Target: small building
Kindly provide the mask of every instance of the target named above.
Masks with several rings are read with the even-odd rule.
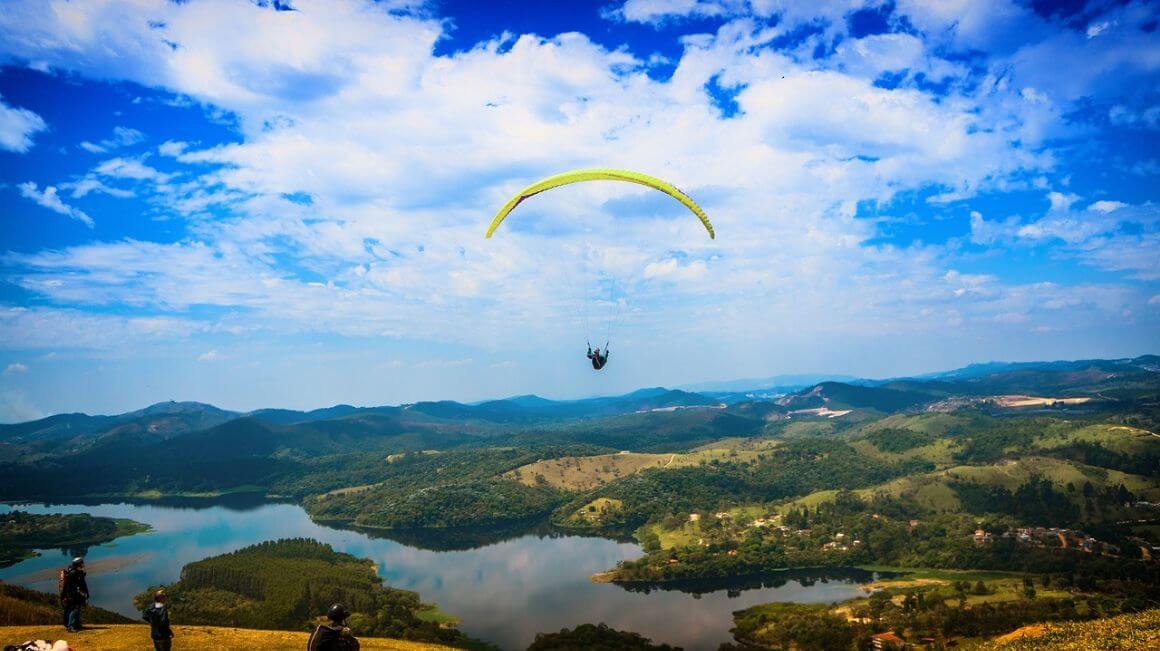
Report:
[[[700,520],[700,514],[696,513],[690,513],[688,517],[689,521],[692,522],[696,522]]]
[[[993,534],[982,529],[976,529],[973,538],[976,545],[980,546],[990,544],[993,542]]]
[[[905,641],[901,638],[892,632],[886,632],[872,635],[871,637],[872,649],[879,650],[900,651],[905,648]]]

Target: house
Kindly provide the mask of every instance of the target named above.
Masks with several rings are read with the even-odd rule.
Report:
[[[902,651],[905,647],[905,641],[898,636],[891,632],[873,634],[871,637],[872,648],[878,650]]]
[[[976,545],[980,546],[990,544],[993,542],[993,534],[982,529],[976,529],[973,538]]]
[[[688,517],[690,522],[696,522],[700,520],[700,514],[696,513],[690,513]]]

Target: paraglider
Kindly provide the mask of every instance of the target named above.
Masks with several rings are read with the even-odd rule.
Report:
[[[641,173],[628,170],[600,168],[574,170],[548,177],[526,187],[510,199],[498,212],[487,229],[485,238],[489,239],[504,220],[520,203],[535,195],[562,186],[582,182],[608,180],[636,183],[662,192],[674,198],[695,214],[709,233],[710,238],[715,238],[715,231],[705,212],[687,195],[674,186],[660,179]]]
[[[490,239],[497,229],[514,209],[524,201],[536,195],[562,186],[589,181],[618,181],[639,184],[666,194],[679,202],[694,214],[707,231],[711,239],[715,239],[715,230],[704,210],[690,197],[668,182],[646,174],[629,170],[605,168],[591,168],[574,170],[544,178],[526,187],[508,200],[495,215],[485,234],[485,239]],[[589,343],[587,355],[594,370],[600,370],[607,364],[609,351],[607,341],[602,352],[598,346],[594,351]]]
[[[589,343],[587,356],[591,361],[594,370],[601,370],[607,362],[608,358],[608,343],[606,342],[605,348],[603,353],[601,353],[601,349],[597,347],[594,352]]]

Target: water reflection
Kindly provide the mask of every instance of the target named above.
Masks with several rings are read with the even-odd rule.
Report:
[[[312,537],[347,553],[375,560],[380,575],[392,586],[418,591],[424,600],[436,602],[446,611],[461,618],[464,632],[510,649],[524,649],[538,632],[555,631],[588,622],[634,631],[658,641],[691,649],[713,649],[730,638],[731,611],[770,601],[827,603],[861,595],[857,582],[869,578],[869,574],[805,571],[727,582],[627,587],[592,583],[588,577],[642,553],[636,544],[559,532],[542,523],[490,531],[391,532],[339,529],[312,522],[301,508],[293,504],[219,505],[205,507],[120,504],[29,506],[19,507],[36,513],[79,513],[129,518],[152,525],[155,531],[92,547],[87,555],[94,604],[136,617],[131,598],[148,587],[176,580],[183,564],[267,540],[291,537]],[[0,571],[0,579],[47,591],[55,591],[55,571],[69,556],[59,551],[51,551]]]

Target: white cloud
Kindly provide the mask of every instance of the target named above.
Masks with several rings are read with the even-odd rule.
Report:
[[[143,133],[135,129],[119,126],[114,128],[114,132],[112,137],[102,140],[97,143],[86,141],[81,142],[79,147],[91,153],[105,153],[112,150],[137,144],[143,141],[145,137]]]
[[[15,362],[7,365],[3,372],[3,375],[8,376],[25,373],[30,369],[26,364]]]
[[[33,145],[33,135],[48,128],[42,117],[31,111],[23,108],[10,106],[0,98],[0,148],[19,153],[27,152]]]
[[[1043,217],[1025,222],[1013,217],[1001,222],[988,220],[976,213],[971,216],[971,241],[980,244],[1008,244],[1018,246],[1059,245],[1053,250],[1058,255],[1074,258],[1088,265],[1108,271],[1124,272],[1137,279],[1153,281],[1160,280],[1160,257],[1155,254],[1160,246],[1160,206],[1151,203],[1136,206],[1110,201],[1096,201],[1085,210],[1073,211],[1070,207],[1079,197],[1069,195],[1063,199],[1052,198],[1053,208]]]
[[[145,180],[159,182],[166,182],[172,177],[155,169],[138,159],[132,158],[114,158],[102,162],[93,170],[96,174],[107,177],[134,180]]]
[[[142,0],[136,4],[12,2],[0,20],[0,53],[87,77],[130,81],[161,89],[229,116],[238,137],[219,147],[160,139],[157,159],[125,155],[101,162],[90,174],[59,187],[73,193],[154,196],[172,216],[188,217],[186,238],[174,243],[111,241],[6,256],[12,283],[66,307],[10,319],[8,335],[38,327],[76,345],[113,346],[155,326],[145,341],[196,339],[208,332],[246,336],[315,333],[462,344],[476,360],[519,325],[530,349],[574,330],[567,285],[586,268],[615,272],[631,300],[625,335],[662,348],[667,335],[714,334],[728,324],[741,347],[774,338],[801,343],[805,329],[849,342],[855,336],[896,336],[1012,326],[1012,315],[1058,319],[1036,326],[1070,328],[1141,302],[1141,294],[1114,282],[1075,288],[1010,283],[990,274],[966,274],[954,246],[865,246],[880,233],[876,222],[854,217],[860,201],[886,205],[898,194],[931,190],[935,206],[1026,183],[1060,188],[1048,143],[1070,98],[1102,84],[1089,70],[1143,67],[1122,61],[1120,29],[1093,38],[1055,39],[1023,5],[1001,1],[897,4],[919,32],[844,39],[832,56],[815,57],[865,2],[629,2],[619,8],[622,20],[652,22],[683,16],[778,15],[779,21],[732,19],[712,34],[689,35],[670,79],[649,77],[649,52],[605,48],[581,34],[507,35],[447,57],[432,53],[447,25],[415,14],[396,15],[373,3],[300,0],[294,12],[274,13],[246,2]],[[971,217],[971,242],[1002,247],[1059,245],[1063,255],[1140,278],[1148,274],[1149,226],[1127,237],[1111,224],[1147,211],[1098,201],[1077,212],[1077,195],[1056,192],[1043,219]],[[710,242],[678,205],[634,186],[592,184],[561,189],[528,201],[486,244],[480,235],[488,216],[514,191],[543,174],[572,167],[612,164],[646,170],[674,181],[705,205],[721,236]],[[1062,88],[1041,66],[1060,48],[1076,48],[1081,81]],[[734,92],[740,112],[726,120],[705,88],[711,79]],[[824,32],[786,49],[771,46],[802,24],[824,21]],[[997,55],[970,68],[945,52],[992,46]],[[128,308],[151,321],[133,321],[100,313],[109,307]],[[884,71],[906,73],[896,89],[873,83]],[[217,350],[199,342],[183,356],[187,361]],[[1060,317],[1060,296],[1083,298]],[[920,77],[945,84],[938,92],[916,81]],[[309,206],[282,196],[310,197]]]
[[[1055,192],[1048,193],[1048,197],[1052,211],[1067,211],[1073,203],[1080,199],[1079,195],[1074,194]]]
[[[1127,206],[1125,202],[1106,200],[1099,200],[1089,205],[1088,210],[1104,213],[1108,213]]]
[[[227,357],[214,348],[199,355],[197,359],[202,362],[208,362],[224,360]]]
[[[649,263],[645,266],[643,274],[646,279],[661,279],[676,282],[701,279],[707,275],[709,270],[705,262],[701,260],[696,260],[682,266],[675,257],[658,262]]]
[[[18,185],[22,196],[33,201],[39,205],[52,211],[80,221],[90,228],[94,228],[94,221],[85,213],[79,209],[65,204],[58,195],[57,188],[53,186],[46,186],[43,190],[39,190],[36,183],[26,182]]]
[[[656,23],[672,18],[713,17],[738,14],[746,9],[746,0],[627,0],[623,5],[605,13],[606,17],[620,19],[627,22]]]

